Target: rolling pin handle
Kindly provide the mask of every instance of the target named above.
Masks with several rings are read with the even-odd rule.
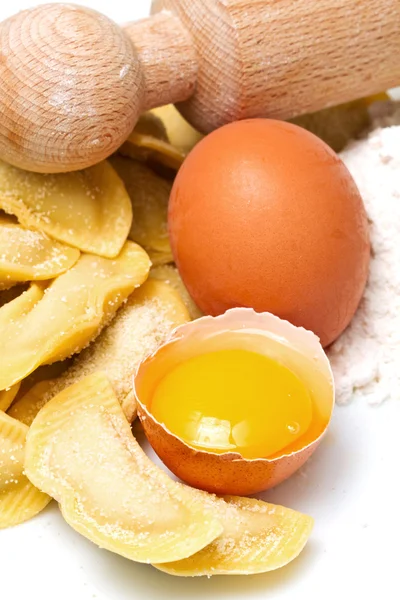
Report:
[[[197,59],[195,49],[190,35],[176,16],[167,11],[162,11],[152,17],[128,24],[123,28],[133,43],[141,64],[144,83],[144,95],[141,108],[144,111],[164,104],[175,103],[186,100],[194,93],[197,75]]]
[[[400,83],[400,38],[399,34],[400,0],[256,0],[155,0],[150,18],[128,25],[123,29],[96,11],[70,4],[48,4],[24,11],[0,24],[0,158],[16,166],[39,172],[62,172],[85,168],[106,158],[118,149],[132,130],[140,113],[153,107],[174,102],[193,127],[205,133],[235,120],[257,117],[287,119],[394,87]]]

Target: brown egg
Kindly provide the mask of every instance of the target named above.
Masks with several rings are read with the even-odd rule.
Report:
[[[181,276],[190,294],[203,313],[217,315],[232,307],[251,307],[258,311],[268,311],[316,333],[324,346],[330,344],[346,327],[356,311],[367,279],[370,254],[368,223],[362,200],[352,177],[339,157],[321,140],[309,132],[293,124],[267,119],[254,119],[232,123],[215,131],[200,141],[184,161],[173,186],[169,208],[169,227],[172,249]]]
[[[316,336],[310,332],[292,325],[269,313],[257,313],[250,309],[239,308],[230,310],[220,317],[204,317],[177,328],[166,342],[153,354],[145,359],[138,368],[134,384],[139,416],[148,439],[154,450],[169,469],[184,481],[195,487],[219,494],[250,495],[275,486],[293,474],[314,452],[326,430],[331,417],[334,403],[334,384],[329,362]],[[307,433],[269,458],[245,458],[238,452],[218,452],[201,450],[188,443],[154,416],[152,407],[157,387],[164,377],[184,361],[211,352],[232,349],[244,349],[269,358],[290,369],[309,390],[312,401],[312,419]],[[210,392],[218,406],[220,400],[215,386]],[[272,423],[265,421],[265,432],[271,431]],[[181,410],[181,406],[176,398],[177,415]],[[245,407],[247,411],[250,403],[247,397]]]

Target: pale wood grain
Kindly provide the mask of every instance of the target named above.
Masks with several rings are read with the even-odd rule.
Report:
[[[152,12],[166,8],[176,13],[191,33],[199,61],[197,84],[193,98],[178,106],[183,115],[199,130],[207,132],[232,120],[264,116],[286,119],[385,90],[400,83],[400,0],[155,0]]]
[[[161,12],[150,18],[134,22],[125,26],[125,31],[131,39],[138,54],[143,70],[145,90],[142,109],[147,110],[159,106],[187,99],[193,94],[195,88],[197,75],[197,58],[192,39],[178,18],[169,12]]]
[[[151,18],[126,26],[125,31],[104,16],[85,8],[63,4],[46,5],[23,12],[0,24],[0,158],[23,168],[44,172],[70,171],[91,165],[105,158],[124,142],[142,110],[175,101],[185,117],[200,131],[206,132],[236,119],[265,116],[285,119],[384,90],[400,83],[400,0],[155,0]]]
[[[76,6],[53,4],[21,12],[0,25],[0,157],[16,166],[41,172],[69,171],[82,168],[98,162],[118,148],[132,130],[140,109],[138,102],[143,84],[138,58],[130,41],[120,28],[107,18],[94,11]]]

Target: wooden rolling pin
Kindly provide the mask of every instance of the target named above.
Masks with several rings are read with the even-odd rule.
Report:
[[[153,2],[152,16],[121,28],[99,13],[76,5],[50,4],[24,11],[0,24],[0,158],[20,167],[41,172],[60,172],[78,169],[94,164],[114,152],[130,133],[140,113],[153,107],[173,102],[196,128],[206,132],[233,120],[259,116],[266,116],[285,119],[384,90],[400,84],[400,0],[160,0]]]

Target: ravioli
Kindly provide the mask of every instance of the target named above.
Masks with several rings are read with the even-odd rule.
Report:
[[[72,527],[99,546],[139,562],[162,562],[174,557],[184,558],[203,548],[221,533],[222,527],[194,491],[173,481],[147,458],[133,437],[128,423],[105,375],[99,373],[91,375],[63,391],[49,402],[39,413],[31,426],[28,437],[25,467],[29,479],[59,502],[63,516]]]
[[[71,365],[66,367],[58,376],[51,374],[33,385],[10,407],[9,414],[25,423],[30,425],[38,412],[49,400],[69,386],[77,382],[89,374],[99,371],[105,373],[129,422],[136,417],[136,402],[133,389],[133,376],[140,362],[160,344],[174,328],[189,321],[190,317],[184,304],[177,292],[168,284],[158,281],[148,280],[128,298],[127,302],[117,313],[111,322],[92,344],[75,357]],[[54,363],[61,366],[65,363]],[[48,370],[50,367],[40,367]]]
[[[127,238],[132,220],[131,202],[122,182],[109,163],[105,161],[84,170],[67,173],[43,174],[28,172],[0,161],[0,209],[17,217],[20,223],[26,227],[36,229],[56,239],[80,250],[111,258],[116,257],[121,250]]]
[[[128,238],[143,246],[148,251],[153,251],[172,256],[168,235],[167,216],[169,195],[171,191],[171,184],[156,174],[145,165],[125,157],[116,155],[109,160],[123,181],[130,197],[134,216]]]
[[[52,279],[72,267],[77,261],[80,255],[79,250],[53,240],[39,231],[25,228],[0,217],[0,287],[11,287],[19,282]]]
[[[159,163],[175,171],[179,169],[185,157],[184,152],[172,145],[169,141],[165,127],[160,119],[155,115],[151,113],[144,113],[139,119],[135,128],[126,141],[119,149],[119,153],[142,162]]]
[[[144,282],[148,274],[150,262],[146,253],[137,245],[132,242],[127,242],[119,256],[113,260],[87,254],[82,255],[74,267],[54,280],[45,290],[37,284],[33,284],[32,288],[11,302],[0,308],[0,330],[2,334],[2,344],[0,348],[0,389],[6,389],[24,378],[41,365],[62,360],[80,351],[91,342],[111,319],[119,307],[134,290]]]
[[[170,143],[176,148],[185,154],[187,154],[204,136],[190,125],[182,116],[173,104],[163,106],[152,109],[150,114],[152,114],[160,118],[165,128]]]
[[[41,492],[29,481],[24,473],[24,466],[25,444],[28,427],[0,411],[0,529],[21,523],[33,517],[46,507],[52,499],[46,494]]]
[[[168,264],[166,265],[155,266],[150,272],[150,277],[156,280],[165,282],[172,286],[178,292],[185,304],[189,312],[191,319],[195,319],[200,318],[203,314],[192,299],[183,282],[180,276],[177,268],[173,265]]]
[[[18,392],[20,387],[20,383],[17,383],[12,386],[4,390],[0,391],[0,411],[6,412],[9,408],[14,400]]]
[[[59,502],[64,518],[78,532],[102,547],[139,562],[152,562],[159,569],[175,575],[207,575],[219,573],[252,573],[263,572],[283,566],[295,558],[305,545],[312,527],[312,519],[295,511],[255,500],[235,497],[223,499],[176,482],[149,460],[137,443],[105,374],[95,373],[66,389],[48,403],[38,414],[29,431],[26,452],[26,472],[32,482]],[[170,560],[173,555],[180,555],[180,560]]]

